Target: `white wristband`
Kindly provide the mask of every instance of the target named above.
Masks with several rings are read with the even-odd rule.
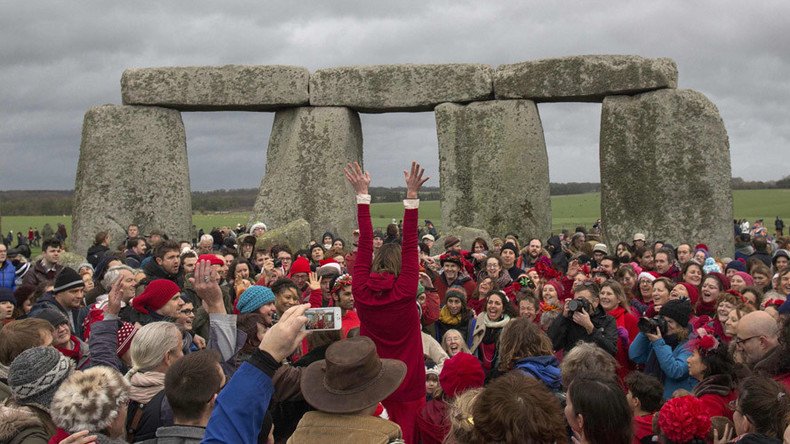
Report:
[[[357,194],[356,197],[356,203],[359,204],[368,204],[368,206],[371,202],[371,195],[367,194]]]
[[[418,209],[420,201],[419,198],[415,198],[417,199],[404,199],[403,202],[405,209]]]

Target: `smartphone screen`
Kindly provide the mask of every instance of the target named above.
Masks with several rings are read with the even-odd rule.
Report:
[[[321,308],[309,309],[304,312],[308,320],[304,328],[306,330],[311,331],[334,330],[339,330],[341,327],[341,316],[339,307],[329,307],[325,308]]]

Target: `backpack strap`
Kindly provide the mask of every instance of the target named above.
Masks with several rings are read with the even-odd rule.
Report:
[[[127,426],[127,439],[129,443],[134,442],[135,435],[139,429],[140,424],[143,414],[145,405],[132,401],[129,406],[128,418],[131,418]]]

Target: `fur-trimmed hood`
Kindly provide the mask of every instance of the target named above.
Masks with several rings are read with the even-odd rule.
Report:
[[[36,413],[30,408],[20,406],[4,404],[0,404],[0,442],[8,442],[27,429],[32,433],[39,432],[46,436],[45,439],[50,439],[43,423]]]

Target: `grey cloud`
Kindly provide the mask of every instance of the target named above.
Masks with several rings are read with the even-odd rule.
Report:
[[[733,174],[750,179],[777,179],[790,172],[790,159],[786,154],[790,136],[786,105],[790,102],[790,64],[785,35],[790,23],[790,4],[777,0],[757,3],[729,1],[606,2],[602,1],[540,2],[405,1],[401,2],[338,1],[205,3],[185,1],[158,2],[0,2],[0,104],[0,189],[73,187],[83,114],[90,106],[120,102],[120,74],[128,67],[241,63],[299,65],[309,69],[356,64],[474,62],[495,65],[533,59],[578,54],[638,54],[650,57],[671,57],[679,63],[680,87],[701,90],[719,107],[730,137]],[[185,113],[191,178],[194,189],[254,187],[259,184],[265,163],[265,152],[273,114]],[[439,168],[435,124],[432,113],[362,116],[367,166],[382,185],[400,185],[403,162],[414,157],[435,171]],[[541,104],[539,108],[544,127],[553,181],[598,180],[600,171],[587,161],[597,159],[600,104]]]

